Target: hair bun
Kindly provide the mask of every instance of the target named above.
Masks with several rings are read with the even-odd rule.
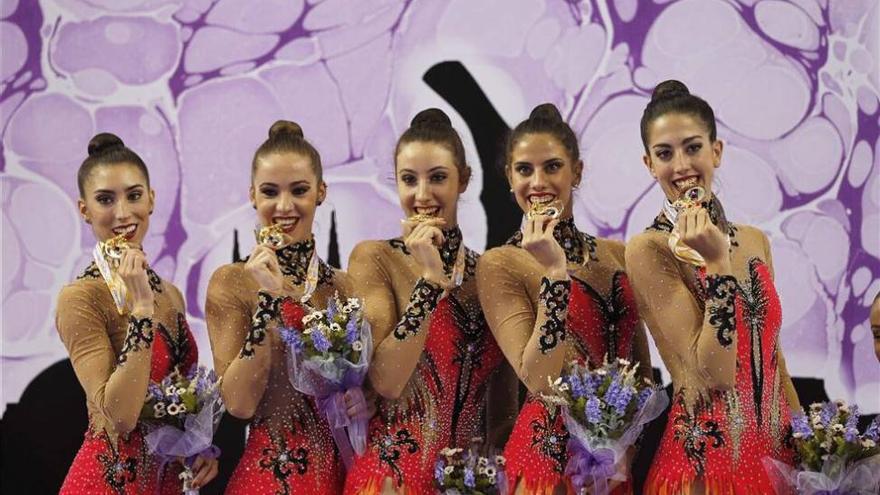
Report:
[[[417,113],[411,121],[410,126],[413,127],[451,127],[452,125],[451,121],[447,114],[438,108],[428,108]]]
[[[556,106],[552,103],[542,103],[534,108],[529,115],[529,120],[545,120],[555,122],[562,122],[563,120],[561,114]]]
[[[677,80],[667,80],[658,84],[653,90],[652,95],[651,102],[683,96],[690,95],[688,87],[683,83]]]
[[[124,142],[117,136],[111,133],[103,132],[92,137],[88,144],[87,150],[89,156],[94,156],[102,154],[110,150],[125,147]]]
[[[298,138],[303,139],[304,137],[303,131],[300,125],[294,122],[286,120],[277,120],[270,128],[268,134],[270,140],[272,140],[283,137]]]

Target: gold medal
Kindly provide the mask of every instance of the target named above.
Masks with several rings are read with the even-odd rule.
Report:
[[[553,219],[558,219],[561,215],[564,209],[564,207],[560,201],[553,201],[546,203],[532,203],[526,217],[530,220],[539,215],[549,216]]]
[[[278,224],[274,224],[269,226],[263,226],[255,231],[256,239],[258,244],[269,247],[273,249],[280,249],[285,243],[285,238],[282,227]]]
[[[431,220],[439,218],[439,217],[434,216],[426,214],[415,214],[405,219],[401,220],[402,223],[410,223],[419,224]]]
[[[106,283],[113,299],[118,313],[121,315],[126,313],[127,308],[127,292],[126,287],[123,281],[116,271],[118,268],[124,251],[129,248],[127,241],[124,235],[119,235],[105,241],[97,243],[93,252],[93,258],[98,269]]]

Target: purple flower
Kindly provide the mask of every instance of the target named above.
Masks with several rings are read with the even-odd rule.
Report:
[[[599,422],[601,418],[600,400],[594,396],[587,401],[585,408],[585,415],[588,422],[595,424]]]
[[[880,439],[880,414],[874,418],[864,433],[864,437],[868,439],[872,440],[876,442]]]
[[[619,375],[615,375],[612,380],[604,396],[605,402],[614,408],[615,412],[619,415],[622,415],[626,408],[633,394],[632,388],[622,385]]]
[[[644,406],[649,397],[651,396],[653,391],[652,388],[649,387],[642,390],[639,394],[637,399],[638,409],[641,410]]]
[[[304,344],[299,331],[295,329],[283,328],[280,332],[282,340],[286,345],[294,350],[298,355],[302,352],[304,348]]]
[[[346,343],[351,344],[359,338],[360,330],[357,324],[356,318],[352,314],[349,319],[346,325]]]
[[[438,461],[435,465],[434,476],[438,483],[442,483],[445,477],[444,472],[444,463],[442,460],[438,460]]]
[[[601,378],[596,375],[591,373],[587,373],[584,378],[583,382],[585,387],[585,395],[593,395],[597,389],[600,382],[601,382]]]
[[[857,442],[859,434],[858,429],[858,424],[859,414],[857,405],[853,405],[849,415],[845,424],[845,431],[844,435],[846,442]]]
[[[327,321],[332,322],[335,315],[338,311],[336,304],[336,297],[328,298],[326,313]]]
[[[828,427],[830,424],[832,419],[837,412],[837,407],[835,403],[828,401],[823,407],[820,413],[820,421],[824,427]]]
[[[474,472],[471,467],[466,467],[464,471],[464,482],[465,486],[472,489],[476,487]]]
[[[570,387],[572,395],[575,399],[586,397],[586,387],[583,382],[580,378],[577,373],[572,373],[566,377],[566,381],[567,381]]]
[[[325,335],[317,327],[313,329],[310,335],[313,344],[316,350],[321,353],[325,353],[331,348],[331,343]]]
[[[158,385],[154,383],[150,383],[148,386],[148,392],[150,396],[153,400],[160,401],[162,400],[163,394],[162,389]]]
[[[808,418],[803,414],[797,414],[791,417],[791,422],[792,428],[795,438],[807,439],[813,437],[813,431],[809,425]]]

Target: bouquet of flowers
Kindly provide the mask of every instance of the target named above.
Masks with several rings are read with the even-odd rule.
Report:
[[[627,449],[634,444],[646,424],[661,414],[668,404],[669,400],[664,390],[636,377],[637,365],[633,366],[625,359],[618,359],[610,362],[606,361],[600,368],[592,369],[578,362],[571,362],[561,376],[550,384],[553,395],[543,397],[547,402],[562,406],[564,421],[570,437],[567,447],[569,460],[564,473],[570,477],[573,487],[580,493],[589,487],[592,494],[607,494],[611,489],[610,481],[625,481],[626,477],[616,468],[625,458]]]
[[[193,490],[190,484],[193,478],[191,466],[198,456],[213,458],[219,457],[220,450],[212,444],[213,435],[224,410],[219,389],[220,381],[212,370],[195,365],[185,375],[176,369],[159,383],[150,383],[140,418],[148,423],[152,428],[145,438],[149,451],[162,459],[162,466],[175,459],[181,460],[185,470],[179,475],[183,482],[183,493],[190,495],[197,494],[199,490]]]
[[[801,494],[875,494],[880,492],[880,447],[877,442],[880,437],[880,417],[874,419],[864,433],[860,434],[857,427],[859,415],[857,406],[849,406],[843,401],[811,404],[808,414],[795,414],[791,421],[793,442],[801,461],[797,469],[770,457],[763,459],[764,466],[773,481],[778,493],[788,493],[794,490]]]
[[[344,394],[351,393],[361,394],[372,350],[372,339],[370,327],[363,313],[361,302],[353,297],[341,302],[336,293],[328,302],[326,310],[311,309],[308,314],[294,309],[302,307],[291,302],[281,308],[283,325],[281,335],[288,348],[288,376],[295,389],[316,398],[319,411],[327,418],[340,453],[347,467],[351,465],[354,453],[363,454],[366,448],[368,418],[350,419],[346,411]]]
[[[444,448],[435,464],[435,485],[442,495],[498,495],[507,494],[507,479],[504,472],[505,458],[500,455],[479,455],[476,445],[472,445],[470,449],[454,448]]]

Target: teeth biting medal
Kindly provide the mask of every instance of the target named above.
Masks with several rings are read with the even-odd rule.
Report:
[[[563,211],[564,207],[557,199],[549,202],[545,202],[531,203],[527,218],[532,219],[538,215],[543,215],[551,217],[552,219],[556,219],[560,217]]]

